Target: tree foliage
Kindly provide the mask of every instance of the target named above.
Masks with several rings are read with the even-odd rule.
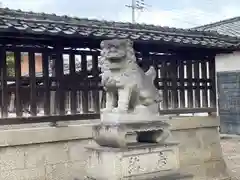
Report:
[[[6,56],[7,71],[7,75],[10,76],[15,76],[15,71],[14,68],[15,70],[14,66],[15,68],[14,53],[13,52],[8,52]]]

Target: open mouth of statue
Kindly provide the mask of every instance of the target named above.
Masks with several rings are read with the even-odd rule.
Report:
[[[107,57],[110,61],[114,61],[121,60],[124,56],[120,53],[112,52],[108,54]]]
[[[108,58],[110,61],[114,61],[119,60],[123,57],[116,55],[109,55]]]

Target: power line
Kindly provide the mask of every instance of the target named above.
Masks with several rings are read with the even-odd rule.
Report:
[[[144,12],[142,11],[148,8],[146,7],[152,7],[150,6],[143,1],[145,0],[132,0],[132,4],[130,5],[125,5],[126,7],[131,8],[132,12],[132,23],[136,23],[137,19],[136,15],[136,11],[139,11]],[[183,15],[187,17],[188,16],[195,16],[197,20],[198,19],[202,17],[200,16],[206,16],[206,13],[210,16],[214,15],[214,13],[203,12],[201,12],[197,11],[199,12],[194,12],[190,14],[187,12],[181,12],[181,16],[183,16]],[[198,26],[199,24],[195,22],[188,21],[187,18],[181,18],[176,12],[176,16],[169,19],[176,21],[176,22],[180,22],[193,26]],[[206,0],[206,4],[207,3],[211,5],[212,5],[212,0]],[[173,12],[177,10],[172,10],[168,12]]]
[[[146,9],[148,8],[146,7],[151,7],[151,6],[145,3],[144,0],[132,0],[131,5],[125,5],[126,7],[131,8],[132,12],[132,23],[136,23],[136,11],[140,11],[142,12]],[[186,20],[182,20],[182,19],[178,17],[175,17],[170,19],[178,21],[180,21],[187,24],[194,26],[197,26],[198,24],[193,23]]]
[[[143,1],[145,0],[132,0],[132,1],[131,5],[125,5],[126,7],[131,8],[132,12],[132,23],[135,23],[136,21],[135,16],[135,12],[138,10],[143,11],[145,9],[147,9],[145,8],[150,6],[148,5]]]

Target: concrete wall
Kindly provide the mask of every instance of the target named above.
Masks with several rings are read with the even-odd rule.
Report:
[[[85,168],[88,156],[84,147],[91,145],[96,145],[92,139],[92,127],[93,121],[83,124],[77,124],[59,127],[32,127],[21,129],[0,130],[0,180],[81,180],[86,176]],[[168,121],[170,123],[173,136],[169,139],[180,142],[179,146],[180,150],[180,165],[182,173],[186,173],[201,177],[216,178],[227,176],[225,162],[223,161],[218,130],[219,120],[212,117],[175,117]],[[99,122],[96,119],[94,123]]]

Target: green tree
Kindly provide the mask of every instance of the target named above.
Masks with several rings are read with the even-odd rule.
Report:
[[[6,55],[6,59],[7,71],[7,75],[13,77],[11,76],[15,76],[15,63],[14,52],[7,52]],[[23,61],[23,56],[24,56],[21,52],[21,64]],[[26,55],[27,57],[27,54]]]
[[[7,70],[7,75],[10,76],[15,76],[15,66],[14,53],[13,52],[9,52],[6,54],[6,58]]]

